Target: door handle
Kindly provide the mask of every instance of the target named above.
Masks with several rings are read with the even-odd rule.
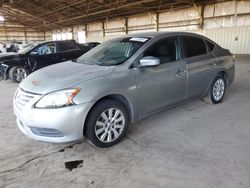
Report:
[[[176,73],[176,76],[180,76],[185,73],[186,73],[186,70],[179,69]]]
[[[218,64],[214,62],[209,64],[211,68],[212,68]]]

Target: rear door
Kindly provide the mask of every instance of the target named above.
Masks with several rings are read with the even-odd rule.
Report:
[[[163,107],[177,103],[185,99],[186,97],[186,86],[187,82],[186,63],[184,60],[180,59],[180,54],[179,41],[178,37],[172,37],[161,40],[157,42],[147,49],[144,52],[143,56],[141,57],[152,56],[156,57],[160,59],[160,65],[153,67],[136,68],[135,70],[137,85],[137,98],[140,114],[146,114]]]
[[[200,37],[187,36],[183,36],[182,38],[182,42],[184,50],[184,53],[185,59],[187,63],[188,81],[188,87],[187,92],[188,98],[193,98],[198,97],[204,94],[208,88],[212,79],[214,76],[214,66],[216,66],[217,60],[215,56],[213,54],[208,48],[204,39]]]
[[[73,60],[77,58],[83,54],[84,52],[80,47],[78,44],[73,41],[62,41],[58,43],[58,55],[61,62],[71,60]]]

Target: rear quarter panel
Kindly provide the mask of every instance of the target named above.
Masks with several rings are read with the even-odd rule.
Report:
[[[213,53],[217,58],[217,62],[216,71],[217,73],[224,72],[226,73],[226,77],[227,85],[230,85],[233,81],[235,77],[235,65],[234,60],[230,51],[217,46],[214,51]]]

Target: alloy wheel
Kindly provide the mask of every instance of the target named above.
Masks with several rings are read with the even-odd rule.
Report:
[[[14,75],[13,75],[15,80],[19,82],[20,82],[25,78],[27,77],[27,70],[26,72],[25,68],[19,67],[15,69],[17,70],[14,71]]]
[[[222,98],[224,94],[225,90],[225,83],[223,79],[218,79],[214,84],[212,94],[213,92],[213,97],[216,101],[220,101]]]
[[[100,115],[97,119],[95,126],[95,134],[98,139],[102,142],[108,143],[112,142],[118,138],[121,134],[125,126],[125,117],[121,110],[120,110],[116,108],[109,108],[100,114]]]

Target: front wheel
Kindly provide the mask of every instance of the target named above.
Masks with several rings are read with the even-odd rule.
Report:
[[[95,145],[99,147],[108,147],[118,143],[125,133],[128,125],[128,114],[126,109],[124,105],[116,100],[112,100],[108,99],[100,102],[92,109],[85,125],[85,133],[88,140]]]
[[[12,67],[9,71],[9,78],[14,82],[20,83],[22,80],[28,76],[28,72],[26,68],[19,66],[16,66]]]
[[[224,77],[221,75],[220,75],[216,76],[216,77],[212,83],[209,93],[209,99],[212,104],[217,104],[221,102],[222,101],[226,91],[226,83]]]

